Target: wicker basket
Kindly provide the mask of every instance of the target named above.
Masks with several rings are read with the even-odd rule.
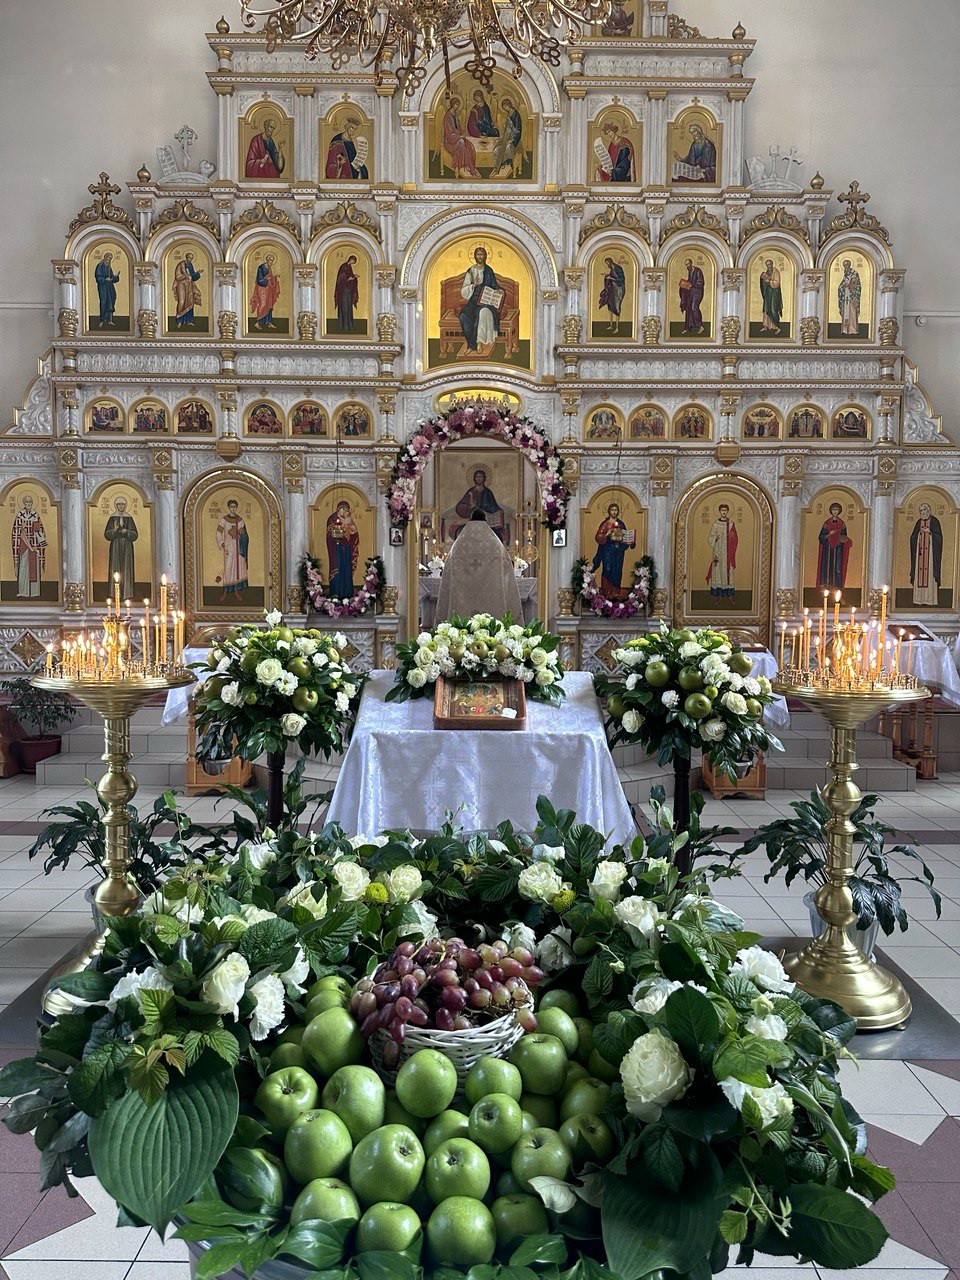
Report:
[[[457,1071],[458,1083],[462,1087],[470,1067],[483,1056],[505,1057],[523,1034],[523,1029],[517,1024],[512,1011],[506,1015],[467,1030],[451,1031],[408,1026],[399,1061],[395,1069],[384,1067],[383,1050],[390,1037],[384,1029],[377,1030],[371,1037],[369,1043],[375,1069],[388,1086],[393,1086],[400,1065],[420,1049],[429,1048],[437,1050],[449,1058]]]

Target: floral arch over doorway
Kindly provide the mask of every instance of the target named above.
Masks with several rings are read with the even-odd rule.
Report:
[[[511,413],[492,404],[459,405],[429,421],[422,420],[409,440],[399,451],[393,469],[387,499],[391,522],[396,527],[404,527],[412,520],[416,503],[417,483],[431,457],[446,446],[468,437],[490,438],[502,441],[523,453],[536,468],[544,522],[551,529],[564,528],[570,491],[563,478],[564,464],[562,457],[543,432],[528,417]]]

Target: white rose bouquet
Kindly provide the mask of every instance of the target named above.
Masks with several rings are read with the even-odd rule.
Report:
[[[559,637],[549,633],[536,621],[528,626],[516,624],[509,613],[499,620],[488,614],[479,614],[467,619],[454,618],[418,635],[416,639],[397,645],[396,683],[387,695],[387,701],[404,701],[413,697],[432,696],[437,679],[443,675],[455,680],[513,678],[523,681],[529,698],[558,705],[564,696],[562,685],[563,669],[559,657]]]
[[[214,646],[207,663],[212,672],[201,686],[196,697],[195,716],[199,736],[198,755],[200,759],[241,757],[252,761],[265,752],[282,752],[289,743],[296,743],[304,753],[319,752],[326,756],[342,749],[351,729],[364,677],[352,673],[342,654],[342,636],[315,629],[295,629],[284,626],[280,613],[268,613],[266,628],[250,625],[236,627]]]

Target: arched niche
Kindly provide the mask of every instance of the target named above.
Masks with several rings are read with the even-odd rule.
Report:
[[[319,564],[321,576],[328,593],[341,599],[352,597],[363,583],[365,560],[377,554],[375,506],[359,488],[351,484],[334,482],[319,493],[310,508],[309,525],[309,551]]]
[[[129,413],[129,426],[131,434],[143,434],[160,435],[169,433],[170,427],[167,405],[155,396],[147,396],[139,399],[132,404]]]
[[[944,489],[934,485],[920,485],[908,491],[895,512],[892,552],[892,610],[914,614],[918,611],[956,613],[958,609],[958,523],[960,515],[956,501]]]
[[[130,338],[134,335],[135,315],[133,266],[135,258],[123,236],[106,230],[103,234],[92,239],[83,250],[81,261],[83,304],[83,330],[85,334],[102,338]]]
[[[290,183],[294,178],[294,121],[280,106],[263,95],[265,99],[255,102],[238,121],[238,170],[241,180],[259,185],[276,185]]]
[[[605,343],[633,342],[637,340],[638,291],[640,264],[631,247],[625,242],[609,241],[594,250],[590,258],[587,276],[588,299],[586,340]]]
[[[749,406],[742,415],[740,436],[742,440],[752,443],[765,442],[777,442],[783,439],[783,415],[776,406],[765,402],[758,402]]]
[[[622,411],[614,404],[604,403],[592,407],[584,416],[583,437],[585,444],[614,445],[624,437],[624,417]]]
[[[585,164],[586,183],[604,188],[633,186],[642,183],[642,124],[628,108],[618,103],[612,103],[600,109],[587,125],[587,152]]]
[[[318,169],[320,185],[340,186],[352,183],[360,185],[373,181],[375,176],[375,123],[356,102],[341,102],[332,107],[318,122]]]
[[[613,601],[625,599],[629,593],[634,565],[647,551],[647,512],[634,491],[620,483],[599,489],[580,510],[580,552],[587,560],[587,570],[593,573],[598,590],[603,597]]]
[[[330,434],[328,415],[324,407],[315,399],[304,399],[296,401],[291,407],[288,417],[288,432],[290,436],[298,438],[328,438]]]
[[[723,181],[722,168],[722,125],[707,107],[698,104],[684,107],[667,124],[666,182],[669,186],[688,188],[720,185]]]
[[[257,475],[242,468],[227,468],[203,474],[183,496],[181,515],[185,607],[197,624],[236,618],[258,618],[282,598],[283,530],[281,501],[271,486]]]
[[[872,435],[872,418],[870,413],[861,403],[843,403],[831,412],[829,438],[838,443],[857,443],[869,441]]]
[[[210,337],[213,333],[214,294],[213,263],[220,257],[205,238],[198,235],[168,237],[160,251],[161,283],[160,311],[164,337]]]
[[[86,506],[87,532],[86,545],[87,563],[86,574],[87,604],[102,606],[114,590],[114,574],[120,574],[120,599],[139,602],[146,598],[155,599],[154,506],[138,486],[126,480],[114,478],[97,487]]]
[[[823,339],[825,343],[873,343],[876,339],[877,287],[878,263],[873,253],[860,240],[847,243],[831,244],[822,258],[825,274],[825,316]]]
[[[631,411],[627,421],[626,439],[630,444],[666,440],[669,415],[663,407],[651,402],[644,402]]]
[[[283,237],[261,234],[251,242],[245,244],[240,252],[243,306],[243,329],[246,336],[264,339],[289,339],[296,336],[294,320],[295,314],[294,258]]]
[[[45,484],[28,478],[11,481],[0,494],[0,604],[15,606],[59,605],[61,601],[61,574],[62,544],[60,504]]]
[[[678,592],[677,615],[679,624],[746,628],[765,640],[769,633],[771,594],[771,574],[774,531],[774,507],[768,492],[750,477],[736,473],[701,477],[682,493],[675,512],[674,577]]]
[[[449,86],[444,80],[437,88],[424,119],[424,181],[429,182],[484,184],[531,184],[537,182],[540,146],[539,117],[522,82],[503,70],[494,70],[489,84],[480,84],[465,67],[453,70]]]
[[[827,436],[828,426],[828,417],[822,406],[809,402],[803,402],[791,407],[785,416],[785,439],[793,441],[825,440]]]
[[[250,402],[243,411],[243,435],[253,439],[260,439],[283,436],[285,413],[280,404],[273,400],[261,397]]]
[[[833,609],[836,590],[840,590],[842,607],[861,609],[865,604],[865,582],[869,537],[869,513],[862,499],[850,488],[839,485],[828,485],[818,490],[804,509],[801,518],[801,569],[802,607],[818,610],[824,607],[824,591],[828,593],[828,606]]]
[[[704,241],[687,241],[672,247],[666,260],[664,340],[673,343],[714,343],[717,339],[718,290],[717,286],[719,266],[714,250]]]
[[[190,397],[178,402],[173,409],[172,418],[174,432],[179,435],[212,436],[215,432],[215,424],[216,420],[213,408],[209,402],[199,397]]]
[[[362,402],[352,400],[343,403],[337,407],[331,416],[331,433],[338,442],[342,441],[350,444],[365,443],[372,443],[374,439],[374,419],[370,407]]]
[[[349,340],[371,340],[376,337],[373,307],[373,260],[367,248],[354,238],[341,238],[326,244],[321,257],[320,332],[322,337]]]
[[[763,344],[794,343],[799,340],[799,273],[802,261],[794,248],[779,240],[766,240],[753,246],[743,257],[746,298],[744,340]]]
[[[671,426],[671,439],[676,442],[697,443],[712,440],[714,432],[714,421],[710,410],[701,403],[692,402],[680,406],[674,413]]]
[[[85,407],[83,416],[85,433],[96,435],[115,435],[124,434],[127,428],[127,415],[124,407],[116,397],[101,395],[89,401]]]

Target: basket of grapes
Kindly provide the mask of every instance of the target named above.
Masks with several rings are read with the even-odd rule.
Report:
[[[482,1057],[505,1057],[524,1032],[536,1030],[532,992],[545,977],[528,949],[499,941],[472,948],[462,938],[434,939],[419,945],[409,941],[400,944],[389,959],[356,985],[349,1008],[368,1042],[375,1067],[383,1079],[392,1086],[400,1064],[423,1047],[441,1051],[454,1064],[461,1087],[471,1066]]]

